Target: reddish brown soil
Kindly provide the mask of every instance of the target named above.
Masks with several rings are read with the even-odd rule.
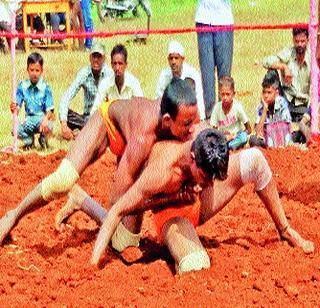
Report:
[[[315,307],[319,305],[320,283],[319,227],[320,221],[320,149],[312,148],[307,151],[292,148],[265,151],[276,178],[282,202],[291,223],[305,237],[314,241],[317,248],[315,254],[305,256],[300,249],[290,247],[286,242],[280,241],[270,217],[254,192],[252,185],[244,187],[227,207],[205,225],[198,228],[198,233],[211,258],[212,268],[179,276],[174,274],[174,264],[167,251],[156,239],[151,212],[146,212],[143,228],[143,238],[140,249],[129,249],[121,256],[110,250],[106,254],[102,267],[98,269],[91,266],[89,262],[98,226],[84,213],[74,214],[67,222],[73,227],[60,234],[54,230],[54,217],[60,207],[64,204],[66,197],[58,199],[22,218],[0,249],[0,307],[54,307],[201,307],[290,306]],[[23,196],[46,175],[54,170],[64,155],[63,151],[43,158],[34,154],[24,156],[11,156],[0,153],[0,217],[8,209],[16,206]],[[106,155],[105,159],[88,168],[79,183],[97,200],[107,205],[115,163],[112,155]]]

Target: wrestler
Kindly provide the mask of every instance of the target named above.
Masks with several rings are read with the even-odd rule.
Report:
[[[151,101],[144,98],[135,98],[131,100],[120,100],[112,102],[104,102],[89,120],[71,145],[69,150],[57,170],[41,181],[21,202],[16,208],[8,212],[0,221],[0,244],[15,224],[25,213],[45,204],[57,196],[63,195],[71,189],[87,166],[101,156],[109,145],[112,152],[120,158],[113,187],[111,191],[110,201],[111,205],[116,202],[120,196],[124,194],[133,183],[136,178],[141,166],[148,156],[155,141],[165,139],[176,139],[184,141],[192,136],[193,124],[199,120],[195,93],[183,79],[173,79],[166,89],[161,100]],[[114,239],[114,247],[119,250],[130,245],[139,245],[139,234],[135,234],[136,230],[140,230],[141,219],[128,217],[124,222],[125,226],[120,225],[121,232],[116,233]]]
[[[176,263],[177,272],[181,273],[210,267],[210,260],[197,235],[191,223],[195,226],[206,222],[225,206],[229,202],[242,186],[248,183],[254,183],[257,193],[266,207],[274,222],[281,238],[288,241],[290,245],[300,247],[306,254],[314,251],[313,243],[304,239],[290,226],[283,209],[270,168],[262,153],[257,149],[244,150],[229,157],[225,137],[214,129],[206,129],[199,134],[194,141],[188,141],[184,143],[165,141],[155,144],[149,157],[148,163],[135,183],[108,212],[92,200],[89,196],[73,191],[73,206],[69,205],[62,209],[57,216],[56,224],[60,223],[76,208],[84,211],[95,219],[101,226],[94,250],[91,262],[97,265],[115,229],[122,216],[135,211],[140,211],[153,206],[152,199],[162,193],[174,193],[187,183],[201,184],[202,188],[199,198],[193,205],[175,207],[169,199],[167,203],[171,208],[154,211],[155,221],[158,233],[168,247]]]

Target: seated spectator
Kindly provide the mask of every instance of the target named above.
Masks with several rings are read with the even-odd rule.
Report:
[[[50,13],[50,23],[52,28],[52,32],[55,34],[60,33],[60,25],[64,25],[66,24],[66,20],[65,13]],[[51,39],[52,43],[59,42],[57,43],[61,43],[64,42],[60,39]]]
[[[67,91],[60,100],[59,114],[62,137],[67,140],[73,139],[79,130],[81,130],[87,121],[97,93],[99,84],[104,78],[108,78],[112,73],[111,69],[105,65],[105,46],[99,43],[95,43],[92,48],[89,57],[90,65],[83,67],[78,73],[75,79]],[[79,114],[69,108],[71,101],[79,91],[83,87],[84,93],[83,113]]]
[[[189,64],[185,62],[184,49],[180,43],[176,41],[170,41],[168,49],[168,59],[169,67],[167,67],[161,71],[157,84],[156,93],[156,98],[162,96],[165,89],[168,84],[169,84],[173,77],[177,77],[183,79],[189,78],[193,80],[195,84],[195,89],[200,119],[203,120],[205,119],[205,108],[203,98],[203,92],[201,78],[199,72],[193,67]]]
[[[283,87],[285,94],[289,104],[289,108],[293,123],[294,122],[299,122],[304,114],[307,110],[309,102],[310,80],[310,72],[311,62],[310,51],[308,45],[308,29],[293,28],[293,47],[285,48],[276,55],[266,57],[263,61],[263,66],[268,69],[273,69],[280,70]]]
[[[54,107],[51,89],[47,83],[41,77],[43,70],[43,57],[37,52],[30,54],[27,60],[27,70],[29,77],[18,84],[16,95],[16,102],[11,102],[10,109],[12,113],[21,109],[23,102],[24,102],[26,117],[23,123],[18,126],[18,138],[22,139],[24,149],[31,149],[34,145],[34,135],[40,132],[40,136],[38,140],[41,147],[44,148],[48,147],[48,136],[52,131],[52,124]]]
[[[258,104],[256,112],[255,131],[255,135],[250,135],[249,142],[250,146],[256,146],[267,147],[288,145],[291,141],[290,128],[291,118],[287,100],[283,97],[279,95],[279,83],[277,79],[271,76],[266,75],[262,83],[262,93],[261,102]]]
[[[234,99],[235,95],[235,88],[234,81],[232,77],[225,76],[225,77],[220,78],[218,86],[219,88],[219,96],[221,100],[215,104],[210,120],[210,125],[213,127],[218,129],[223,132],[226,137],[228,141],[228,145],[229,149],[234,150],[238,149],[242,147],[246,144],[248,140],[248,136],[252,131],[250,122],[247,115],[244,110],[242,104],[238,101]]]
[[[127,70],[127,66],[128,64],[127,59],[128,55],[125,46],[121,44],[114,46],[111,52],[111,65],[113,72],[109,78],[105,78],[101,82],[90,114],[93,114],[104,100],[130,99],[133,97],[139,97],[143,96],[143,92],[141,88],[139,80],[129,72]]]

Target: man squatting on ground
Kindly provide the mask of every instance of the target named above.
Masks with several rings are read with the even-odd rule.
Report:
[[[195,94],[186,81],[179,79],[173,79],[166,89],[161,99],[153,101],[143,98],[135,98],[128,100],[107,101],[102,103],[98,111],[93,114],[70,147],[68,152],[57,170],[41,181],[21,202],[16,208],[8,212],[0,221],[0,244],[12,228],[25,213],[29,212],[53,199],[66,193],[71,189],[87,166],[101,156],[109,145],[111,151],[120,158],[115,175],[115,179],[110,198],[110,205],[114,204],[129,188],[135,181],[143,164],[148,157],[153,144],[158,140],[169,139],[176,139],[184,141],[192,137],[193,123],[198,120],[197,104]],[[113,238],[113,247],[120,251],[129,246],[138,245],[140,236],[136,233],[140,231],[141,219],[141,217],[126,217]]]
[[[272,218],[281,237],[288,241],[291,245],[301,247],[306,254],[314,251],[313,243],[304,239],[289,225],[276,188],[269,165],[259,149],[250,149],[239,152],[229,157],[226,140],[222,133],[213,129],[206,129],[199,133],[195,140],[182,143],[175,141],[164,141],[156,143],[153,147],[146,166],[138,179],[124,195],[112,207],[109,212],[99,205],[86,194],[74,190],[74,202],[68,204],[60,210],[56,218],[56,225],[58,229],[60,223],[76,209],[81,209],[95,219],[101,226],[91,261],[94,265],[98,263],[112,236],[123,216],[135,211],[140,211],[147,208],[158,208],[154,213],[158,233],[168,247],[176,263],[176,268],[179,273],[210,267],[209,258],[199,239],[193,226],[205,223],[226,205],[231,200],[241,187],[247,183],[254,183],[256,191],[263,202]],[[154,205],[152,198],[158,197],[173,193],[189,183],[201,185],[202,189],[200,196],[189,205],[175,207],[174,202],[166,202],[171,208],[159,210],[159,204]],[[197,133],[201,130],[204,124],[196,126]]]

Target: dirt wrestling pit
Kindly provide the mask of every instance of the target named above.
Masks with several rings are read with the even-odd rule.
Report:
[[[96,223],[83,213],[79,212],[70,217],[65,232],[58,233],[54,227],[55,214],[65,203],[66,197],[58,199],[35,211],[24,216],[14,228],[0,249],[0,307],[179,307],[284,306],[300,306],[317,307],[320,291],[320,237],[318,233],[320,220],[320,147],[309,148],[306,152],[292,147],[264,151],[272,169],[287,216],[291,224],[304,237],[315,242],[316,250],[314,254],[306,255],[299,249],[290,247],[286,242],[280,241],[274,225],[266,210],[250,185],[245,186],[225,209],[197,230],[202,242],[207,250],[211,260],[211,269],[179,276],[174,274],[174,263],[168,252],[157,240],[151,212],[145,212],[140,248],[129,248],[120,255],[109,249],[106,253],[100,268],[92,267],[89,262],[98,229]],[[58,152],[45,157],[34,154],[18,156],[0,153],[0,196],[1,200],[0,217],[9,209],[16,207],[19,202],[38,182],[57,167],[65,153]],[[106,207],[116,165],[115,158],[107,153],[103,158],[88,168],[80,179],[80,186]]]

